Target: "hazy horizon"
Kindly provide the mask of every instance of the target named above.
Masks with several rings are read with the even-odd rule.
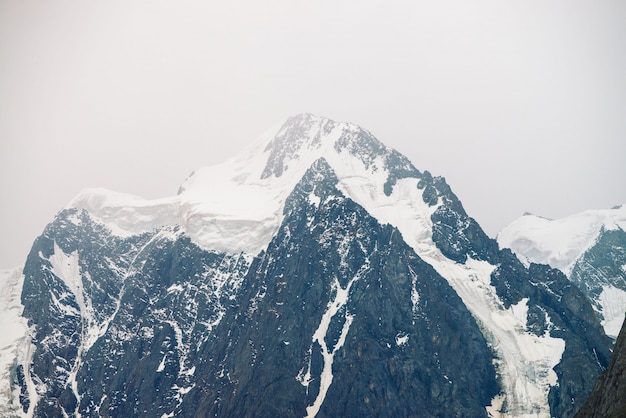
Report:
[[[179,2],[143,1],[97,3],[68,0],[57,2],[0,0],[0,188],[3,197],[0,269],[23,265],[32,243],[50,220],[84,187],[102,187],[151,199],[173,195],[192,170],[227,159],[270,127],[295,114],[305,112],[360,125],[384,143],[407,156],[418,169],[444,176],[467,210],[491,236],[526,211],[552,218],[626,203],[626,19],[626,4],[619,1],[583,2],[547,1],[504,3],[493,0],[468,3],[459,0],[439,2],[292,2],[280,1],[227,4],[187,0]]]

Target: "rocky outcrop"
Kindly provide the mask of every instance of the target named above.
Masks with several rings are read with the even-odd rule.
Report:
[[[588,400],[580,411],[576,414],[575,418],[622,418],[626,417],[626,321],[625,321],[615,344],[611,361],[609,366],[599,377]]]

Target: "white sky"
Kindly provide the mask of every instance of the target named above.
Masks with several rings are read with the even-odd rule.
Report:
[[[626,202],[626,5],[625,1],[535,0],[419,1],[325,0],[157,1],[0,0],[0,259],[0,268],[22,265],[34,239],[61,208],[82,188],[100,186],[149,198],[172,195],[192,169],[222,161],[270,127],[297,113],[308,112],[361,125],[383,142],[408,156],[419,169],[445,176],[467,210],[491,236],[525,211],[556,218],[592,208],[606,208]]]

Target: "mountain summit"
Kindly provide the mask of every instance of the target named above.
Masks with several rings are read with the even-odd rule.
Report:
[[[17,356],[10,366],[8,400],[12,414],[32,416],[195,416],[267,416],[278,417],[353,416],[570,417],[584,403],[599,372],[609,364],[610,344],[588,299],[561,272],[544,265],[524,265],[508,250],[501,250],[467,213],[444,179],[416,169],[409,160],[357,126],[306,114],[296,116],[264,135],[236,157],[217,166],[199,169],[184,182],[176,196],[151,201],[98,189],[83,191],[50,223],[34,243],[23,270],[22,315],[29,320],[25,338],[15,340]]]
[[[265,133],[240,154],[221,164],[196,170],[181,186],[177,196],[154,200],[145,200],[100,189],[83,190],[68,206],[87,210],[92,217],[105,224],[118,235],[129,235],[146,232],[165,225],[177,225],[197,244],[205,248],[236,252],[243,251],[255,254],[266,247],[279,227],[285,201],[297,183],[316,160],[323,158],[329,163],[339,178],[349,185],[364,179],[374,188],[375,194],[388,196],[397,178],[420,174],[404,156],[380,143],[368,132],[353,124],[336,122],[309,114],[301,114],[288,119],[283,125]]]

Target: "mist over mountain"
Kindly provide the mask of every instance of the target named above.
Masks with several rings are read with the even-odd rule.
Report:
[[[2,402],[5,415],[46,417],[53,416],[169,417],[176,416],[354,416],[571,417],[586,401],[598,375],[609,365],[612,342],[602,325],[597,300],[590,300],[571,277],[584,282],[588,272],[582,267],[563,271],[519,258],[489,237],[465,209],[443,177],[432,176],[358,126],[303,113],[270,130],[229,161],[194,171],[173,196],[153,201],[101,189],[84,190],[62,209],[34,242],[23,269],[8,275],[2,315],[16,325],[2,354]],[[622,238],[607,234],[608,245]],[[606,262],[590,254],[588,259]]]

